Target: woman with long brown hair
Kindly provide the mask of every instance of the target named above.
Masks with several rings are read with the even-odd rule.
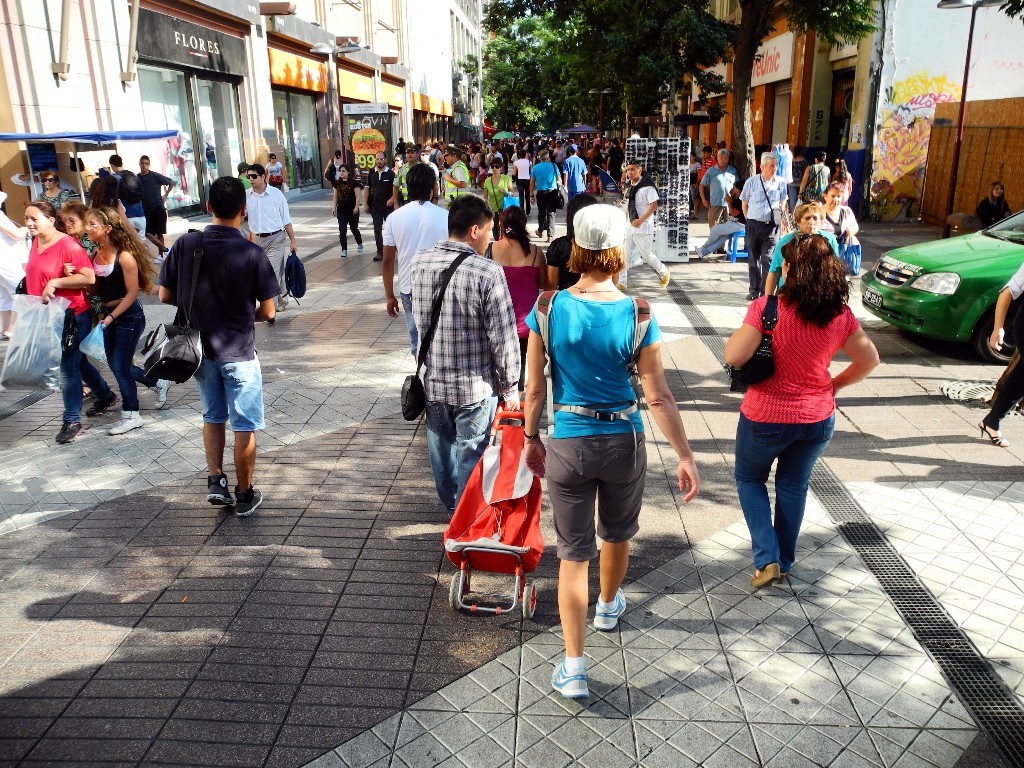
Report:
[[[750,386],[741,405],[735,448],[735,476],[740,504],[751,535],[755,571],[750,584],[757,589],[787,575],[795,560],[796,543],[804,513],[811,469],[833,436],[835,395],[840,389],[863,380],[878,363],[878,353],[848,306],[847,269],[824,236],[816,234],[799,234],[782,249],[784,286],[778,292],[777,319],[772,336],[776,372],[764,381]],[[762,297],[751,302],[743,324],[726,343],[725,362],[740,367],[749,362],[762,341],[762,316],[769,297]],[[852,362],[834,378],[830,376],[829,365],[840,348]],[[766,483],[776,458],[774,521]]]
[[[110,429],[109,434],[119,435],[142,426],[136,382],[157,390],[157,408],[165,403],[169,382],[147,379],[141,369],[131,365],[131,361],[146,324],[145,314],[138,299],[139,293],[152,291],[155,275],[152,263],[135,234],[124,225],[118,211],[110,207],[90,209],[86,216],[86,232],[95,245],[94,264],[96,279],[94,290],[102,305],[104,342],[107,361],[119,387],[122,407],[121,421]]]
[[[44,200],[35,200],[25,209],[25,225],[33,239],[25,269],[27,293],[48,301],[56,297],[66,298],[75,317],[77,343],[62,353],[60,368],[60,385],[64,409],[61,429],[55,440],[61,444],[71,443],[82,431],[81,414],[84,381],[96,397],[96,401],[86,414],[91,416],[101,413],[116,404],[117,398],[98,371],[81,352],[78,345],[92,330],[92,314],[84,289],[96,282],[93,265],[82,246],[73,238],[64,233],[63,225],[53,204]],[[75,268],[70,274],[65,271],[68,266]]]

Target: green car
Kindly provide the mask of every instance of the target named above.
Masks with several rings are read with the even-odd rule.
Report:
[[[994,324],[994,307],[998,293],[1024,261],[1024,211],[977,233],[895,249],[882,255],[874,270],[862,277],[862,300],[864,307],[874,315],[903,330],[943,340],[971,343],[976,353],[988,362],[1005,364],[1014,350],[1013,344],[1004,344],[1001,352],[994,351],[988,343]]]

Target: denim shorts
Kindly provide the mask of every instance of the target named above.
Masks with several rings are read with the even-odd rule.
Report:
[[[204,423],[223,424],[230,419],[232,432],[251,432],[264,429],[264,408],[261,370],[258,358],[249,361],[221,362],[204,357],[195,377],[198,385]]]

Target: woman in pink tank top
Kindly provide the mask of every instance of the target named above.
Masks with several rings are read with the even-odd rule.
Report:
[[[755,572],[750,584],[757,589],[788,575],[795,559],[796,544],[804,512],[811,469],[833,436],[835,395],[840,389],[863,380],[878,363],[878,353],[849,308],[845,266],[820,234],[801,234],[782,248],[784,284],[778,295],[777,322],[772,337],[776,373],[748,389],[741,406],[735,448],[735,476],[740,504],[751,535]],[[768,296],[752,301],[743,324],[728,340],[725,351],[726,364],[744,366],[752,357],[762,338],[762,316]],[[829,365],[840,348],[852,362],[834,378],[830,376]],[[769,473],[777,458],[775,485],[776,505],[773,519],[767,488]]]
[[[515,314],[521,351],[521,375],[519,385],[521,393],[525,387],[526,353],[529,330],[525,319],[534,306],[540,292],[547,289],[547,273],[544,256],[539,247],[531,243],[527,230],[527,215],[520,206],[513,206],[502,211],[499,221],[499,228],[503,238],[492,243],[489,252],[492,259],[501,266],[505,275]]]

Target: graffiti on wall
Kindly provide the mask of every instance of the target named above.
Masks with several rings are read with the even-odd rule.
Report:
[[[936,107],[940,103],[959,100],[960,85],[944,75],[934,76],[922,72],[895,82],[885,90],[882,101],[874,150],[871,196],[873,217],[885,222],[918,217],[923,193],[930,132]]]

